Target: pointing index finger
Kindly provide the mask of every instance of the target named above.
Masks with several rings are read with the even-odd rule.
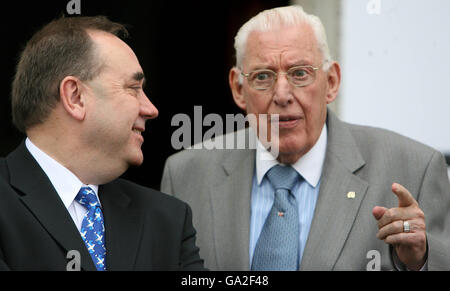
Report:
[[[412,205],[417,204],[417,202],[412,195],[405,187],[400,184],[396,183],[392,183],[392,191],[398,198],[399,203],[398,207],[407,207]]]

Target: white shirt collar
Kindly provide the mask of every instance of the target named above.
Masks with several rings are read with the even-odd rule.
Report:
[[[311,186],[316,187],[320,179],[325,158],[327,142],[327,126],[324,124],[319,138],[315,145],[295,163],[292,166]],[[267,171],[271,169],[274,165],[280,164],[262,145],[259,140],[257,140],[256,155],[256,170],[258,185],[262,182],[263,178]]]
[[[94,190],[98,199],[98,185],[86,185],[81,182],[72,172],[52,158],[33,144],[29,138],[26,138],[25,144],[28,150],[38,163],[42,169],[48,177],[65,206],[67,208],[71,205],[82,186],[88,186]]]

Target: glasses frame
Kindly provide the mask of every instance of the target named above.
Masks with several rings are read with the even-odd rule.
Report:
[[[290,84],[298,88],[307,86],[315,82],[316,76],[316,71],[322,67],[322,65],[317,66],[317,67],[310,65],[299,65],[301,66],[296,66],[292,67],[285,72],[282,72],[278,73],[270,69],[260,69],[252,71],[248,73],[243,73],[241,70],[241,75],[247,78],[247,83],[248,81],[248,77],[252,74],[256,72],[264,72],[268,71],[273,73],[275,77],[270,87],[266,88],[256,88],[249,83],[249,86],[256,90],[263,91],[267,90],[272,89],[274,85],[278,79],[278,74],[286,75],[289,83]],[[314,73],[312,82],[302,85],[297,85],[292,82],[290,76],[289,78],[289,73],[300,68],[307,68],[313,71]]]

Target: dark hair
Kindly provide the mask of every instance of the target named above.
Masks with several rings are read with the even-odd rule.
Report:
[[[32,126],[44,122],[51,110],[60,99],[59,86],[62,80],[67,76],[74,76],[83,81],[90,80],[101,72],[102,61],[95,57],[94,44],[86,31],[91,30],[98,30],[107,32],[120,37],[128,37],[128,32],[124,25],[110,21],[106,16],[96,16],[94,17],[62,17],[51,22],[35,33],[27,43],[20,56],[12,86],[12,111],[13,123],[20,131],[24,132]]]

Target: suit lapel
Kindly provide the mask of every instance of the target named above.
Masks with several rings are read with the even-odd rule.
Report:
[[[142,221],[140,213],[136,208],[136,210],[130,209],[131,205],[131,200],[128,195],[122,192],[118,183],[113,182],[99,187],[99,195],[102,206],[105,223],[106,248],[107,254],[106,258],[107,270],[121,270],[123,271],[132,270],[136,260],[136,257],[142,232]]]
[[[213,213],[214,237],[219,270],[249,270],[249,253],[250,205],[252,181],[255,164],[255,150],[231,150],[223,165],[225,179],[218,185],[212,185],[210,190]]]
[[[327,120],[328,134],[327,152],[324,164],[319,194],[313,220],[300,267],[301,270],[332,270],[340,254],[353,225],[361,204],[367,191],[368,183],[353,174],[362,167],[365,163],[353,138],[346,126],[335,117],[333,113],[329,111]],[[355,192],[354,198],[348,198],[348,192]]]
[[[17,149],[8,156],[6,160],[10,171],[10,182],[12,186],[23,194],[20,198],[25,205],[33,214],[43,227],[64,250],[66,253],[70,250],[76,250],[80,252],[81,260],[81,267],[85,270],[96,270],[91,258],[81,237],[81,236],[68,212],[48,178],[26,148],[25,143],[22,143]]]

